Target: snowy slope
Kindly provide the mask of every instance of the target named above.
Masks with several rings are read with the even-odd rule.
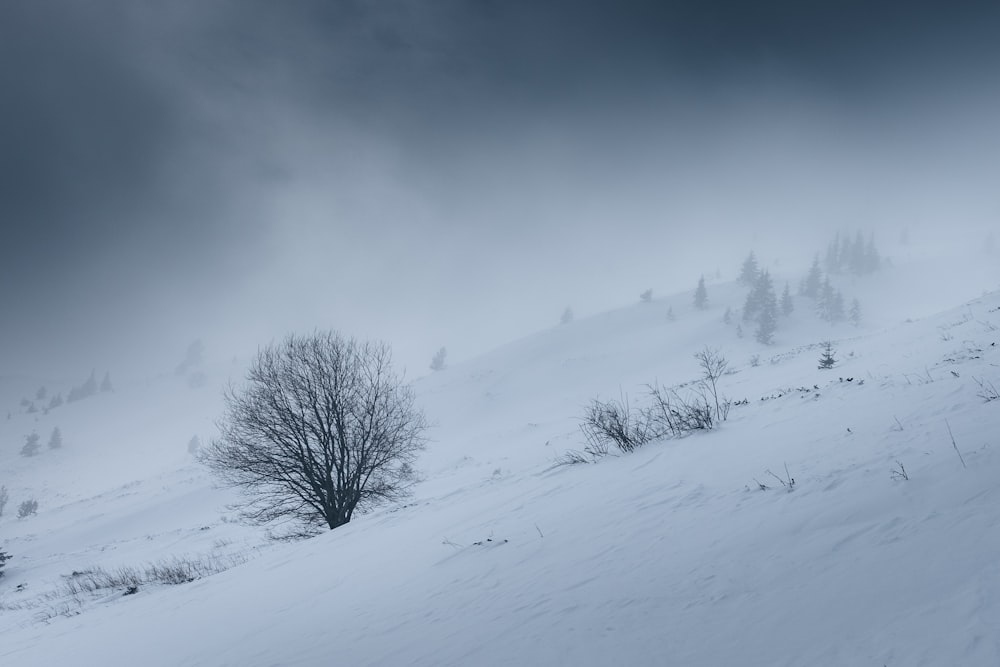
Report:
[[[15,665],[325,665],[671,664],[676,665],[1000,665],[1000,462],[993,439],[1000,425],[1000,400],[985,401],[979,381],[1000,385],[1000,294],[991,293],[940,314],[871,330],[827,326],[808,315],[805,300],[772,347],[763,348],[720,322],[726,303],[738,306],[744,291],[723,283],[709,286],[712,308],[695,312],[686,293],[613,311],[545,331],[417,382],[418,394],[435,427],[421,466],[426,479],[405,506],[386,508],[305,543],[264,544],[261,532],[229,522],[228,493],[216,489],[183,449],[192,432],[210,436],[210,419],[218,415],[217,395],[162,382],[84,401],[59,417],[68,446],[29,461],[15,455],[26,415],[7,421],[0,462],[14,501],[30,490],[43,502],[38,515],[18,522],[10,507],[0,523],[6,549],[15,554],[0,585],[0,662]],[[721,388],[737,405],[722,428],[586,465],[553,466],[559,454],[582,446],[577,419],[589,398],[627,393],[638,403],[645,383],[681,384],[698,377],[692,354],[706,343],[720,347],[735,367]],[[73,570],[213,553],[246,555],[247,563],[192,583],[69,601],[52,593]],[[818,342],[833,337],[841,363],[834,370],[817,370]],[[125,442],[136,450],[104,481],[100,455],[125,456]],[[786,465],[797,484],[789,493],[767,470],[783,477]],[[91,434],[91,441],[70,446],[73,431]],[[892,478],[901,463],[910,479]]]

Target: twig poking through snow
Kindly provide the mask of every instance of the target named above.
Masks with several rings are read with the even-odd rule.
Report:
[[[963,468],[967,468],[966,463],[963,456],[958,447],[949,424],[948,420],[946,418],[946,426],[948,430],[953,446],[961,461],[963,466]]]

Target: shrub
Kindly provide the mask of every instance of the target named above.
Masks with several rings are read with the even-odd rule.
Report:
[[[595,398],[587,408],[580,427],[588,444],[588,450],[606,453],[612,444],[622,451],[628,453],[654,439],[656,436],[641,411],[632,411],[627,396],[623,396],[618,400],[601,401]]]
[[[18,508],[18,518],[23,519],[29,516],[36,514],[38,507],[38,502],[34,498],[29,500],[26,500],[21,503]]]

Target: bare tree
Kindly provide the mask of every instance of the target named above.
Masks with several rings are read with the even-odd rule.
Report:
[[[427,425],[422,412],[415,405],[413,390],[391,369],[391,353],[388,345],[347,339],[334,332],[319,332],[305,336],[289,336],[283,343],[271,345],[261,350],[249,369],[247,385],[241,389],[229,388],[225,394],[227,413],[219,425],[220,435],[199,457],[228,485],[241,489],[249,500],[244,515],[257,522],[298,521],[313,530],[324,526],[333,529],[349,522],[356,511],[362,512],[378,504],[404,497],[415,478],[412,464],[424,444],[423,433]]]
[[[711,396],[715,407],[715,417],[717,421],[725,420],[728,414],[729,402],[723,397],[721,405],[717,384],[719,379],[728,371],[729,363],[719,350],[705,346],[702,350],[694,355],[702,371],[701,383],[707,394]]]

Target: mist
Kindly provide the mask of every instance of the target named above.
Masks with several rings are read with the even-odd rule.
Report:
[[[3,333],[0,372],[76,375],[95,367],[138,374],[170,370],[193,338],[204,338],[210,356],[228,360],[290,332],[324,328],[387,340],[411,375],[423,373],[433,351],[443,345],[459,360],[556,323],[566,305],[581,316],[632,303],[644,288],[663,294],[692,288],[701,273],[731,279],[748,249],[789,269],[805,266],[835,230],[871,230],[892,256],[902,229],[927,246],[970,257],[996,225],[1000,102],[996,8],[912,6],[903,18],[890,6],[849,3],[831,9],[773,5],[626,3],[604,8],[557,2],[412,5],[408,3],[170,3],[21,4],[5,9],[0,34],[0,92],[9,120],[0,130]]]

